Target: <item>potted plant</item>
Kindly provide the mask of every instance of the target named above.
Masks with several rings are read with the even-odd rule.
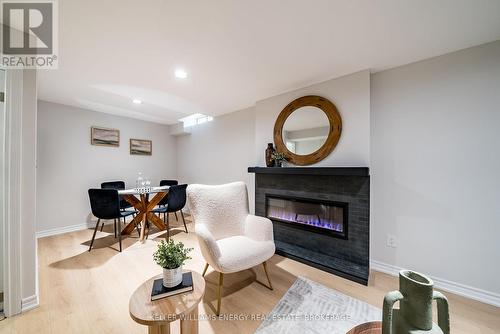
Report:
[[[282,167],[282,164],[285,159],[285,157],[284,153],[278,152],[274,152],[272,155],[272,159],[273,159],[275,163],[275,167]]]
[[[157,250],[153,253],[153,258],[156,263],[163,268],[163,285],[168,288],[170,288],[179,285],[182,281],[182,267],[186,260],[191,259],[187,254],[194,249],[192,248],[185,248],[182,242],[176,242],[171,239],[166,242],[162,240],[158,246]]]

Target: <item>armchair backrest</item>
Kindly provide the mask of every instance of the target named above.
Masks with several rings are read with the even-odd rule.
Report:
[[[208,185],[190,184],[187,189],[188,203],[189,209],[195,224],[200,223],[204,224],[216,240],[237,235],[244,235],[244,222],[249,212],[248,205],[248,196],[245,183],[241,182],[235,182],[233,183],[218,185]]]

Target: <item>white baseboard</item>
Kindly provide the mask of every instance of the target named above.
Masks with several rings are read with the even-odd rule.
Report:
[[[39,306],[39,300],[38,295],[32,295],[32,296],[22,299],[21,308],[21,312],[25,312],[35,308]]]
[[[434,282],[435,287],[442,290],[471,299],[495,306],[500,307],[500,294],[480,289],[437,277],[428,275]],[[403,268],[374,260],[370,260],[370,265],[371,269],[394,276],[398,276],[400,270],[405,269]]]
[[[36,237],[39,238],[56,235],[71,232],[82,230],[89,228],[90,227],[86,224],[76,224],[76,225],[54,228],[42,231],[38,231],[36,234]]]
[[[44,237],[51,236],[77,231],[88,229],[90,228],[93,229],[95,228],[96,221],[91,221],[90,225],[85,223],[83,224],[79,224],[61,227],[36,232],[36,238],[40,238]],[[104,220],[104,225],[108,225],[113,224],[113,220]]]
[[[78,231],[90,228],[95,228],[95,225],[96,221],[91,221],[90,225],[85,223],[83,224],[79,224],[62,227],[54,228],[46,230],[36,232],[36,238],[40,238],[57,235],[66,233],[71,232]],[[185,216],[189,217],[190,215],[189,211],[186,210],[186,206],[182,211],[184,212]],[[105,225],[112,224],[114,220],[105,220]]]

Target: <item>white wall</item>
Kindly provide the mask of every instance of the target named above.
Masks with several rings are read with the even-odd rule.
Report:
[[[52,233],[64,228],[81,227],[89,221],[90,208],[87,191],[89,188],[100,187],[100,183],[105,181],[122,180],[130,187],[135,186],[136,173],[141,172],[152,180],[153,184],[158,184],[161,179],[176,178],[176,150],[174,138],[170,136],[168,126],[81,109],[65,105],[38,101],[38,183],[37,187],[38,211],[37,233],[42,234]],[[119,148],[90,145],[90,126],[99,126],[120,129],[120,144]],[[153,143],[153,156],[129,155],[129,138],[150,139]]]
[[[371,257],[375,260],[420,271],[442,278],[500,294],[500,178],[498,174],[500,170],[500,41],[374,74],[372,78],[371,170],[372,184]],[[389,248],[385,246],[387,233],[398,237],[398,248]]]
[[[265,166],[265,157],[264,152],[268,143],[273,142],[273,135],[274,125],[278,115],[287,104],[299,97],[306,95],[317,95],[327,98],[335,104],[342,118],[343,131],[339,143],[333,152],[326,158],[314,166],[370,166],[370,71],[366,70],[360,72],[323,82],[263,100],[256,103],[255,140],[255,156],[254,165]]]
[[[253,213],[254,200],[253,175],[247,172],[247,168],[253,165],[253,156],[255,141],[255,117],[253,107],[217,117],[211,122],[205,123],[191,128],[191,134],[177,137],[177,167],[179,182],[186,183],[218,184],[236,181],[243,181],[247,183],[250,199],[250,208]]]

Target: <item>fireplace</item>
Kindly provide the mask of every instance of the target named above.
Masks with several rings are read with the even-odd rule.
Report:
[[[370,178],[368,168],[362,167],[251,167],[247,170],[255,174],[255,215],[271,218],[273,225],[273,231],[277,254],[293,259],[360,283],[367,284],[369,273],[369,223],[370,201]]]
[[[330,235],[340,238],[347,239],[347,222],[348,218],[347,209],[348,203],[340,202],[317,200],[287,196],[266,195],[266,216],[276,224],[288,224],[295,228],[310,231],[316,233],[321,233]]]

